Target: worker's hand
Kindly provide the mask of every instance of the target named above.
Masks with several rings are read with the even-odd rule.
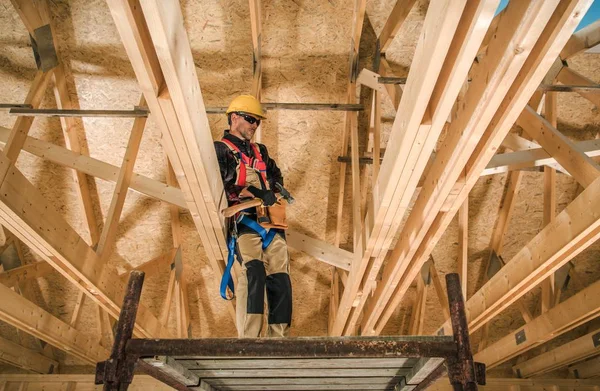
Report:
[[[258,188],[254,186],[249,186],[247,189],[254,197],[259,198],[262,200],[264,205],[267,206],[271,206],[277,202],[277,199],[274,192],[270,190],[263,190]]]

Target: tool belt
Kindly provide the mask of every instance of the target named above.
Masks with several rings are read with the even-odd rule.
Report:
[[[271,206],[267,207],[261,206],[257,206],[257,220],[262,227],[266,229],[270,229],[272,228],[285,230],[289,228],[288,227],[286,216],[286,207],[285,202],[280,198],[276,203]]]

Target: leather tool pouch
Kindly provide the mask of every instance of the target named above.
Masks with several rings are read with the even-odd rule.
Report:
[[[288,229],[288,226],[286,218],[286,209],[285,200],[281,199],[277,201],[277,203],[269,207],[265,208],[267,212],[270,222],[260,222],[260,218],[259,221],[260,225],[265,228],[270,229],[268,228],[284,229],[282,230]]]

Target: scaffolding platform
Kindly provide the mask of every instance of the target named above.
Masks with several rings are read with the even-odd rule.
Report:
[[[477,390],[477,384],[485,384],[485,366],[473,362],[461,290],[457,275],[447,275],[447,281],[453,336],[320,337],[270,338],[133,339],[132,334],[144,276],[142,272],[132,272],[120,317],[110,359],[97,364],[96,384],[104,384],[104,390],[126,390],[133,378],[136,368],[179,390],[230,391],[245,390],[296,391],[307,390],[377,390],[416,391],[425,389],[443,375],[447,373],[454,390]]]

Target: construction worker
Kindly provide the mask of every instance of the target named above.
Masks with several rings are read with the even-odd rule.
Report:
[[[265,290],[268,306],[268,325],[267,336],[276,337],[287,336],[291,325],[292,305],[292,293],[289,272],[289,258],[284,230],[276,228],[265,229],[257,223],[257,208],[251,208],[241,212],[231,220],[229,241],[231,250],[235,247],[236,258],[241,265],[241,270],[235,290],[236,300],[236,322],[239,337],[260,337],[263,321]],[[259,100],[250,95],[240,95],[231,102],[226,112],[230,129],[226,130],[222,139],[214,143],[226,195],[230,206],[255,198],[261,199],[264,206],[273,207],[280,204],[276,197],[277,183],[283,186],[283,180],[281,172],[263,144],[252,143],[251,140],[262,120],[266,119]],[[222,283],[221,295],[225,297],[225,290]],[[233,260],[233,250],[230,256]]]

